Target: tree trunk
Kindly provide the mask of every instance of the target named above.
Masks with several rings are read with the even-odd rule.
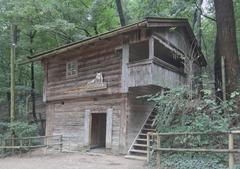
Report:
[[[31,65],[31,90],[32,106],[32,113],[34,122],[37,123],[37,122],[38,118],[37,120],[36,110],[35,93],[35,79],[34,66],[34,62],[32,62]],[[29,52],[32,57],[34,52],[32,46],[34,38],[36,34],[36,31],[31,31],[31,33],[29,35],[31,47]]]
[[[118,12],[121,25],[121,26],[125,26],[126,24],[126,22],[123,11],[121,0],[115,0],[117,8],[117,10]]]
[[[201,20],[202,12],[202,7],[201,9],[203,2],[203,0],[198,0],[196,4],[197,7],[196,8],[194,13],[193,22],[193,29],[196,29],[196,35],[198,42],[198,44],[201,48],[202,32],[202,28],[201,30],[202,22],[202,18]]]
[[[15,110],[16,110],[15,107],[15,78],[16,74],[15,69],[15,59],[16,51],[17,35],[17,26],[13,24],[11,27],[11,32],[12,36],[11,41],[12,45],[11,43],[11,58],[10,56],[11,64],[10,63],[11,71],[11,87],[10,91],[11,95],[11,99],[10,114],[11,123],[14,122],[16,113]]]
[[[231,0],[214,0],[216,14],[217,28],[217,32],[215,48],[215,63],[214,67],[215,75],[215,82],[216,96],[222,98],[222,82],[221,73],[222,75],[221,68],[221,57],[225,57],[225,63],[226,85],[226,94],[228,99],[231,93],[237,89],[238,82],[239,76],[239,64],[237,44],[236,37],[236,31],[234,13],[233,1]]]
[[[34,121],[37,123],[37,118],[35,104],[36,106],[35,99],[35,83],[34,68],[34,64],[32,61],[31,66],[31,91],[32,105],[32,113]]]

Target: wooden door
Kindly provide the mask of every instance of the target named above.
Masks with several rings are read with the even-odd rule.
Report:
[[[94,148],[105,147],[106,141],[106,113],[94,113],[92,114],[92,118],[91,135],[91,148]]]

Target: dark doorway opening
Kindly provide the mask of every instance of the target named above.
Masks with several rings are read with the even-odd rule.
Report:
[[[92,114],[92,118],[91,135],[91,148],[100,148],[105,147],[106,141],[106,113],[94,113]]]

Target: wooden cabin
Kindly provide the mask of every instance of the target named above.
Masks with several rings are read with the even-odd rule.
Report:
[[[192,30],[187,20],[182,19],[147,18],[140,22],[130,25],[84,40],[63,46],[34,56],[30,61],[41,61],[44,68],[45,77],[43,98],[47,105],[46,116],[46,135],[57,135],[61,134],[67,137],[78,137],[77,145],[88,149],[102,147],[110,152],[128,154],[145,154],[146,132],[154,130],[150,125],[154,118],[153,104],[141,99],[135,98],[138,96],[152,94],[181,85],[186,84],[188,77],[185,67],[183,56],[188,54],[190,47],[197,58],[194,62],[194,72],[199,72],[206,62],[198,46]]]

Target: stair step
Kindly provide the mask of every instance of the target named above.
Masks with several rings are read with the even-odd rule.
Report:
[[[147,147],[147,145],[145,144],[135,144],[132,146],[141,147]]]
[[[152,127],[153,122],[151,122],[147,123],[149,122],[145,123],[145,125],[149,125],[147,126]]]
[[[153,121],[155,120],[150,118],[146,121]]]
[[[141,130],[150,131],[155,131],[155,129],[149,128],[144,128]]]
[[[148,159],[147,158],[143,156],[131,155],[126,155],[125,158],[129,159],[140,160],[144,161]]]
[[[147,151],[145,150],[140,150],[132,149],[131,148],[130,153],[134,153],[147,154]]]
[[[147,138],[147,134],[143,133],[139,134],[139,137],[142,138],[142,137]]]
[[[129,150],[129,152],[127,156],[124,157],[132,159],[139,159],[139,157],[142,161],[142,159],[146,160],[147,150],[147,133],[150,132],[154,132],[156,131],[155,126],[152,126],[152,125],[155,120],[157,114],[156,112],[152,112],[149,116],[142,128],[139,135],[137,135],[137,138]],[[152,143],[151,139],[150,142]]]
[[[139,138],[135,141],[146,141],[147,143],[147,139]]]

